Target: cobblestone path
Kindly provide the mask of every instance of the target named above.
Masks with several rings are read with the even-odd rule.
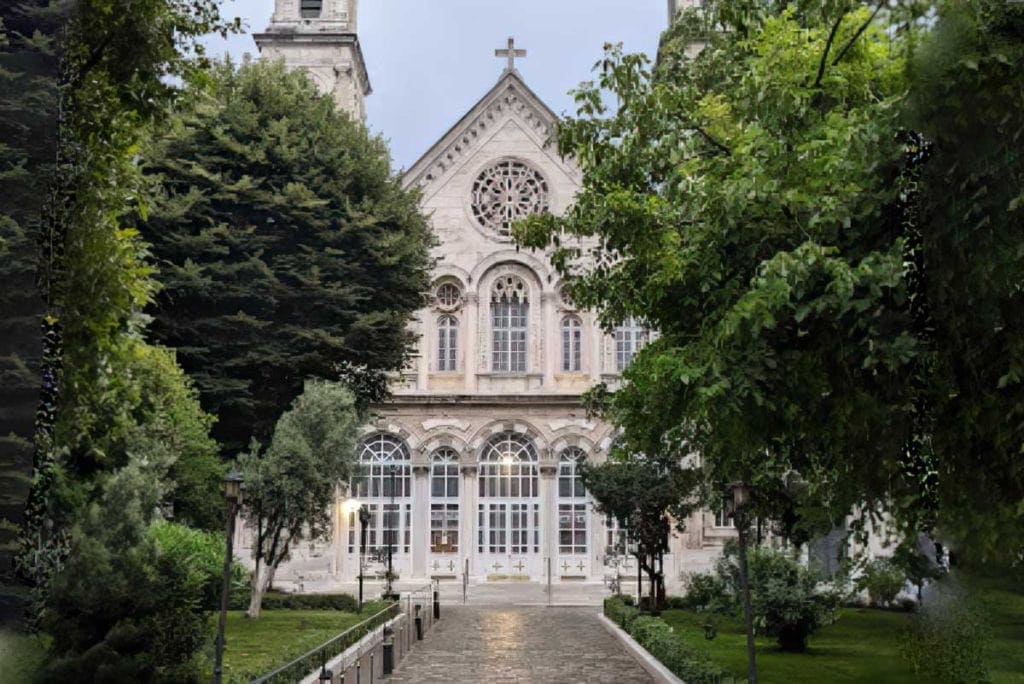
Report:
[[[597,610],[592,608],[532,607],[490,607],[461,606],[443,607],[442,617],[400,665],[390,680],[396,684],[479,682],[498,684],[543,682],[564,684],[605,682],[618,684],[649,683],[651,678],[599,621]]]

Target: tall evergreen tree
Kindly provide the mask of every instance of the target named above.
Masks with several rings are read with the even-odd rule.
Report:
[[[245,63],[240,68],[229,63],[216,66],[211,80],[189,86],[190,106],[156,142],[147,169],[161,194],[141,229],[152,244],[163,287],[152,310],[155,332],[163,342],[178,349],[178,359],[196,382],[204,407],[219,418],[213,432],[228,453],[238,453],[253,437],[265,443],[281,413],[301,391],[305,377],[337,378],[342,363],[388,371],[401,367],[410,338],[405,325],[428,287],[431,236],[414,192],[403,190],[390,169],[386,145],[320,95],[302,73],[288,73],[281,63]]]

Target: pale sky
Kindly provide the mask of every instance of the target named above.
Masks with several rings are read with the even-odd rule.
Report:
[[[504,48],[509,36],[515,36],[517,47],[528,50],[528,57],[517,60],[517,68],[531,88],[558,114],[576,112],[568,91],[591,76],[591,66],[601,58],[604,42],[622,42],[628,52],[643,52],[653,59],[659,38],[667,20],[667,0],[361,0],[358,31],[374,93],[367,100],[367,122],[372,131],[382,134],[389,142],[396,168],[408,168],[496,83],[506,62],[493,56],[496,48]],[[249,32],[262,32],[269,22],[275,0],[223,0],[222,13],[227,17],[240,16],[248,33],[223,41],[216,37],[208,41],[211,52],[240,58],[246,52],[258,54]]]

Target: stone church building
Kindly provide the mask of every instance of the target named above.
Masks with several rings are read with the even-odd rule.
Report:
[[[497,81],[404,175],[403,184],[421,188],[423,208],[438,238],[431,302],[413,321],[420,341],[412,364],[394,380],[392,401],[375,408],[376,422],[366,427],[360,456],[362,474],[338,497],[333,538],[323,545],[299,544],[276,580],[314,587],[347,584],[357,578],[360,561],[358,507],[368,506],[367,546],[371,551],[392,545],[394,567],[402,582],[469,577],[469,582],[538,581],[603,583],[623,540],[618,528],[597,511],[579,479],[579,464],[604,460],[614,435],[610,425],[586,415],[580,404],[581,394],[599,381],[614,387],[623,369],[648,339],[648,332],[631,320],[605,335],[592,312],[578,310],[563,296],[558,275],[543,254],[517,250],[509,234],[510,222],[534,212],[565,212],[581,183],[581,171],[546,143],[557,117],[529,87],[515,65],[525,54],[510,41],[496,63]],[[372,93],[358,37],[357,0],[279,0],[267,31],[254,36],[264,59],[283,59],[288,66],[306,71],[321,90],[357,120],[364,118],[364,98]],[[687,520],[685,533],[674,532],[664,566],[670,592],[677,587],[681,572],[705,568],[735,530],[723,515],[704,511]],[[368,574],[382,571],[381,560],[370,557]],[[633,561],[621,568],[626,576],[636,576]]]

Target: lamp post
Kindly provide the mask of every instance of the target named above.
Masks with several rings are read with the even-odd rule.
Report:
[[[226,551],[223,569],[221,601],[215,647],[215,660],[213,676],[213,683],[218,684],[222,683],[222,664],[225,632],[230,586],[231,563],[233,556],[233,543],[234,523],[237,512],[237,507],[241,500],[241,491],[244,480],[243,475],[233,466],[222,482],[223,493],[227,502],[226,539]]]
[[[747,557],[748,533],[747,507],[750,501],[751,495],[750,488],[742,482],[734,482],[729,485],[733,499],[732,503],[735,522],[738,534],[738,559],[747,642],[748,670],[748,684],[756,684],[757,680],[756,655],[753,628],[753,619],[749,583]]]
[[[358,578],[359,588],[359,611],[362,612],[363,602],[363,589],[365,558],[367,534],[367,526],[370,520],[370,512],[367,504],[362,504],[359,509],[358,516],[360,524],[360,561]]]
[[[393,593],[392,583],[393,581],[393,548],[399,525],[398,524],[400,519],[395,508],[397,465],[391,464],[389,467],[390,491],[391,495],[390,514],[394,517],[390,532],[388,536],[387,555],[387,593],[390,597]]]

